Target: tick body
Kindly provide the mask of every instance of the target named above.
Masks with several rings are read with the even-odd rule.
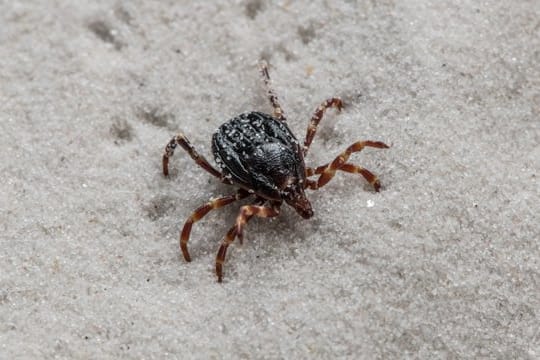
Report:
[[[192,261],[187,247],[192,225],[210,211],[247,197],[253,197],[253,204],[242,206],[234,224],[226,234],[216,257],[216,274],[220,283],[223,277],[223,267],[228,246],[238,237],[242,242],[244,225],[254,216],[263,217],[274,217],[279,215],[281,206],[284,202],[293,207],[301,217],[308,219],[313,216],[312,207],[305,193],[307,189],[316,190],[330,181],[338,170],[361,175],[379,191],[380,185],[378,178],[367,169],[347,162],[352,153],[361,151],[364,147],[387,148],[386,144],[376,141],[359,141],[351,145],[331,162],[315,168],[306,167],[304,160],[325,110],[332,107],[341,110],[342,102],[337,98],[328,99],[319,106],[311,118],[303,145],[299,141],[287,126],[285,115],[271,86],[266,63],[261,61],[260,70],[273,110],[273,115],[257,112],[252,112],[241,114],[221,125],[212,138],[212,151],[218,167],[214,167],[201,155],[195,149],[183,134],[176,135],[167,145],[163,157],[163,173],[167,177],[169,160],[178,144],[187,152],[197,164],[224,183],[236,186],[238,189],[235,194],[212,200],[195,210],[185,223],[180,236],[180,247],[186,261]]]
[[[236,185],[276,205],[284,201],[293,206],[302,217],[309,218],[314,214],[304,192],[304,185],[306,181],[306,175],[302,149],[301,145],[285,123],[269,115],[258,112],[251,112],[239,116],[223,124],[213,136],[212,147],[215,159],[221,169],[223,176],[231,181]]]

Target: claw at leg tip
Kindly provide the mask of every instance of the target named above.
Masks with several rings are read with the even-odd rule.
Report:
[[[191,262],[191,258],[189,254],[188,252],[187,254],[187,251],[183,253],[184,258],[186,262]]]

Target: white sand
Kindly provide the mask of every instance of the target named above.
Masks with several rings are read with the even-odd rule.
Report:
[[[95,1],[92,6],[74,1],[0,1],[0,247],[0,359],[31,358],[335,358],[463,358],[540,359],[540,188],[538,182],[540,163],[540,7],[538,1],[456,2],[281,1],[274,6],[260,0],[196,2],[184,1],[153,2],[137,1]],[[184,221],[194,209],[212,197],[233,192],[196,166],[184,152],[178,150],[171,162],[172,175],[168,180],[161,175],[161,155],[166,142],[181,128],[201,152],[210,157],[210,136],[221,123],[241,112],[255,110],[270,111],[254,64],[261,56],[269,60],[274,83],[293,130],[301,138],[314,108],[328,96],[341,96],[348,105],[341,114],[327,113],[306,163],[314,167],[332,159],[349,144],[360,139],[382,140],[393,146],[388,150],[367,150],[350,158],[381,176],[384,191],[376,193],[355,175],[340,173],[321,191],[310,193],[316,216],[306,222],[287,206],[278,220],[255,219],[248,224],[245,245],[230,248],[223,284],[217,284],[213,268],[217,247],[237,214],[237,204],[215,212],[194,226],[190,247],[193,263],[184,263],[178,248],[178,236]]]

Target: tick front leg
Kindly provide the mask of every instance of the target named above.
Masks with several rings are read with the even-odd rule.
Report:
[[[375,191],[379,192],[380,188],[380,182],[377,176],[370,171],[360,166],[348,163],[344,163],[338,170],[350,173],[362,175],[365,179],[367,181],[374,187]],[[317,169],[310,168],[306,169],[306,176],[321,175],[327,167],[329,165],[328,164],[315,168]],[[307,184],[306,187],[315,190],[319,188],[318,181],[307,180]]]
[[[243,227],[253,216],[264,217],[274,217],[279,215],[279,208],[280,204],[273,204],[273,207],[268,207],[256,205],[246,205],[241,207],[238,217],[237,217],[235,225],[229,229],[223,242],[219,249],[216,259],[216,274],[218,278],[218,282],[222,282],[223,274],[223,270],[222,270],[225,259],[228,246],[232,243],[237,235],[241,240],[243,237]]]
[[[286,121],[283,110],[279,103],[278,98],[273,89],[271,84],[271,80],[269,75],[268,66],[267,62],[264,60],[259,61],[259,67],[263,82],[264,82],[268,97],[273,108],[273,116],[282,121]]]
[[[331,107],[336,107],[340,112],[342,108],[342,101],[338,98],[330,98],[323,102],[317,109],[313,115],[308,126],[304,144],[304,156],[306,155],[312,142],[317,130],[319,124],[326,110]]]
[[[244,198],[250,195],[246,190],[239,189],[236,194],[222,197],[212,200],[201,206],[195,210],[192,214],[186,221],[182,230],[180,237],[180,247],[184,257],[186,261],[190,262],[191,258],[188,251],[187,244],[188,243],[192,227],[192,225],[203,217],[212,210],[225,206],[231,203]]]
[[[374,186],[375,191],[380,191],[380,183],[376,175],[375,175],[368,170],[359,166],[347,163],[347,161],[352,153],[361,151],[364,147],[385,148],[389,148],[386,144],[376,141],[360,141],[351,145],[330,163],[320,166],[315,169],[310,168],[306,169],[306,176],[316,175],[320,174],[320,176],[316,182],[310,180],[306,182],[306,187],[313,189],[317,189],[325,185],[334,177],[337,170],[340,170],[351,173],[360,173],[368,182]]]
[[[222,174],[209,163],[204,156],[200,155],[186,137],[181,133],[170,140],[165,149],[162,160],[163,170],[163,174],[167,177],[169,172],[168,168],[169,162],[169,158],[173,155],[176,148],[179,145],[184,149],[197,164],[212,175],[221,179],[222,179]]]

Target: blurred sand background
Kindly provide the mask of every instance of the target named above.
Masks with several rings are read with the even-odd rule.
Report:
[[[457,358],[540,359],[540,186],[540,3],[536,1],[193,1],[50,1],[0,1],[0,359],[87,358],[234,358],[385,359],[398,358],[453,359]],[[223,284],[216,284],[213,261],[223,235],[235,219],[238,205],[216,211],[194,226],[190,246],[193,263],[184,263],[178,248],[178,236],[185,218],[210,198],[233,192],[197,167],[181,150],[174,155],[168,180],[161,175],[161,154],[166,143],[180,128],[209,159],[211,135],[221,123],[240,113],[253,110],[271,112],[255,67],[258,58],[268,59],[275,86],[293,131],[302,138],[314,108],[328,97],[339,96],[347,103],[341,115],[330,110],[324,119],[306,163],[314,167],[328,161],[357,139],[381,140],[393,146],[388,150],[366,150],[350,159],[379,174],[384,188],[377,194],[359,177],[341,172],[320,191],[310,193],[316,216],[306,222],[288,207],[277,220],[255,219],[248,224],[244,246],[231,246]]]

